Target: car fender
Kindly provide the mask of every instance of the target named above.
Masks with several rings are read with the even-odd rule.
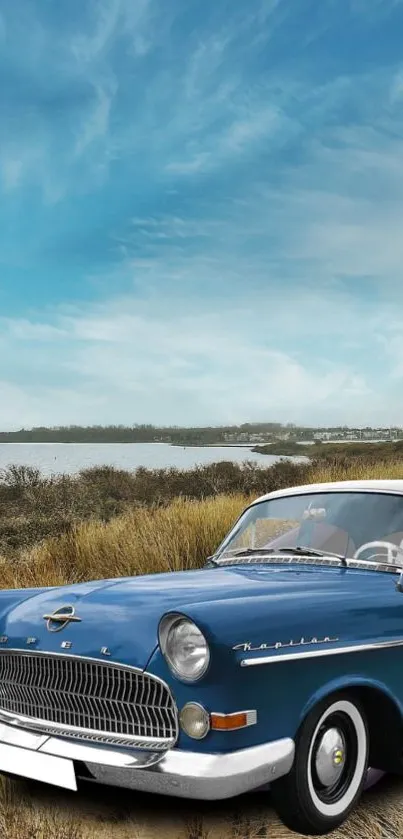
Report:
[[[371,688],[381,693],[393,703],[403,718],[403,707],[397,696],[393,694],[384,682],[359,675],[348,674],[339,677],[323,684],[311,695],[309,699],[301,709],[298,728],[309,713],[319,702],[331,695],[342,690],[352,690],[363,687],[367,688]]]

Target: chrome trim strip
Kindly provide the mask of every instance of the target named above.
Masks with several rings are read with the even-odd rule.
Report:
[[[14,648],[0,648],[0,657],[12,654],[22,655],[32,659],[33,656],[89,662],[113,669],[116,668],[140,675],[145,675],[161,685],[166,691],[171,700],[176,726],[176,736],[168,738],[155,738],[147,736],[117,734],[72,726],[22,715],[2,709],[0,696],[0,722],[19,726],[23,729],[58,737],[69,737],[79,742],[99,744],[113,747],[120,746],[127,748],[142,749],[157,751],[165,751],[175,746],[179,736],[179,718],[178,709],[170,687],[163,679],[145,670],[134,666],[122,664],[109,659],[101,659],[64,653]]]
[[[32,658],[32,655],[40,655],[49,658],[65,658],[70,660],[74,659],[80,661],[87,661],[105,666],[118,667],[122,669],[141,674],[148,673],[145,669],[130,665],[127,665],[122,663],[88,656],[73,654],[67,654],[58,652],[43,650],[28,650],[21,648],[8,647],[0,649],[0,655],[3,653],[15,653],[28,656]],[[149,674],[153,678],[166,687],[168,687],[164,681],[160,677]]]
[[[166,751],[174,746],[177,738],[158,738],[117,734],[61,724],[56,722],[50,722],[32,717],[28,717],[5,711],[0,708],[0,721],[9,724],[18,725],[27,730],[58,737],[66,737],[75,739],[79,742],[90,742],[114,746],[112,747],[122,746],[128,748],[140,748]]]
[[[63,613],[59,612],[61,613],[47,614],[43,615],[43,619],[49,621],[58,623],[69,622],[81,622],[82,619],[72,613],[71,614],[67,613]]]
[[[376,642],[358,645],[354,645],[325,649],[316,649],[309,652],[280,654],[262,657],[257,657],[241,660],[240,666],[245,667],[258,665],[279,663],[281,662],[337,655],[351,653],[370,651],[378,649],[401,647],[403,646],[403,639],[400,640]]]
[[[387,563],[381,563],[369,562],[365,560],[346,558],[347,565],[340,559],[333,557],[315,557],[300,555],[285,555],[280,553],[271,555],[263,556],[258,554],[241,557],[234,557],[226,559],[221,559],[217,558],[215,562],[217,566],[249,564],[282,564],[286,565],[297,564],[324,566],[328,566],[347,569],[352,568],[374,571],[380,571],[397,574],[402,573],[402,566],[394,565]]]
[[[261,554],[251,554],[240,557],[233,556],[226,559],[218,559],[214,561],[219,565],[258,564],[285,564],[287,565],[297,563],[320,565],[330,565],[336,567],[343,567],[342,561],[335,557],[313,557],[300,554],[296,555],[292,555],[279,553],[280,554],[268,554],[265,556]]]
[[[76,761],[96,763],[106,766],[130,769],[147,767],[156,764],[164,758],[165,752],[160,752],[112,747],[68,741],[57,737],[50,737],[38,750],[44,753],[69,758]],[[2,736],[0,730],[0,744],[2,741]]]
[[[365,570],[373,570],[380,571],[388,573],[395,573],[397,574],[402,573],[403,569],[401,565],[398,565],[390,563],[376,563],[365,560],[355,559],[346,557],[347,568],[358,569],[362,568]]]

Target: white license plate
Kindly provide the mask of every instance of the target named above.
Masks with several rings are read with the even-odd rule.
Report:
[[[0,743],[0,773],[5,772],[76,791],[77,786],[73,761],[65,758],[46,754],[3,743]]]

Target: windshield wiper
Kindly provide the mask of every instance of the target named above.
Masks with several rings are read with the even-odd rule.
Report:
[[[336,553],[301,546],[289,547],[285,546],[278,549],[274,548],[260,548],[256,549],[252,548],[243,549],[231,555],[237,558],[244,556],[259,554],[266,555],[288,553],[292,555],[301,556],[324,557],[334,557],[341,560],[343,565],[348,566],[345,557]]]

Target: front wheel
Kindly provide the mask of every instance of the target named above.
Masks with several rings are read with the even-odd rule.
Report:
[[[290,828],[303,834],[323,835],[335,829],[346,819],[356,803],[364,786],[368,764],[368,731],[364,713],[358,701],[352,696],[342,693],[325,699],[310,712],[303,723],[296,739],[296,748],[294,764],[290,773],[272,783],[272,796],[274,805],[282,821]]]

